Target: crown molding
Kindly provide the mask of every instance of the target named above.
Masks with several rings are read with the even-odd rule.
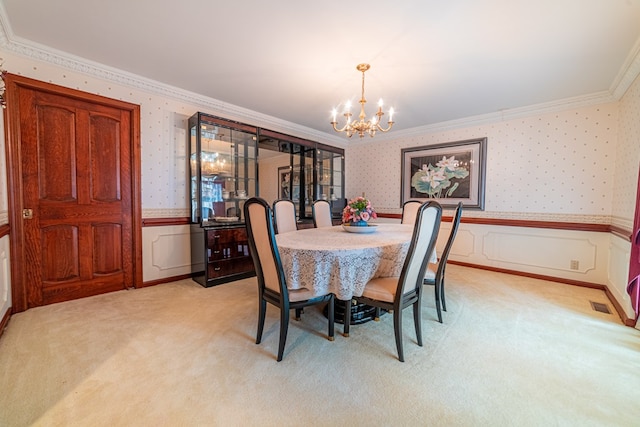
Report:
[[[0,47],[12,53],[35,60],[53,64],[59,67],[119,84],[195,105],[198,109],[233,120],[250,123],[256,126],[324,143],[330,143],[343,148],[350,146],[363,144],[369,140],[345,140],[341,135],[320,131],[241,107],[162,83],[79,57],[15,36],[11,28],[3,3],[0,0]],[[427,125],[376,136],[375,142],[385,142],[437,132],[499,122],[512,119],[619,101],[640,73],[640,38],[630,53],[628,58],[613,82],[609,90],[596,93],[518,108],[506,109],[491,113]]]
[[[469,127],[495,123],[513,119],[551,113],[555,112],[614,102],[618,100],[610,91],[603,91],[597,93],[532,105],[524,107],[501,110],[493,113],[466,117],[466,118],[442,122],[394,132],[393,135],[385,134],[379,138],[376,135],[376,142],[381,142],[419,136],[427,134]]]
[[[64,52],[18,37],[13,33],[3,3],[0,1],[0,47],[8,52],[31,59],[47,63],[76,72],[173,99],[195,105],[198,109],[233,120],[250,123],[256,126],[320,142],[331,142],[344,145],[344,140],[335,135],[316,130],[261,113],[169,85]]]
[[[620,100],[631,86],[640,73],[640,38],[636,42],[627,59],[621,68],[618,74],[612,83],[610,90],[616,100]]]

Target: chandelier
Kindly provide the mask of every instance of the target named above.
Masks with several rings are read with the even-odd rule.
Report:
[[[359,102],[361,105],[361,109],[358,121],[351,121],[352,114],[350,110],[351,106],[350,100],[346,103],[344,115],[347,120],[346,124],[341,128],[337,128],[337,110],[333,109],[333,119],[331,123],[335,131],[340,132],[346,132],[347,136],[350,137],[357,133],[362,139],[366,133],[372,138],[378,130],[384,132],[389,131],[393,125],[393,108],[389,108],[389,115],[388,126],[385,130],[380,124],[381,119],[384,114],[382,110],[383,102],[381,98],[378,103],[378,110],[372,119],[366,121],[365,106],[366,100],[364,95],[365,77],[365,72],[370,68],[369,64],[363,63],[357,65],[356,69],[362,73],[362,87],[361,98]]]

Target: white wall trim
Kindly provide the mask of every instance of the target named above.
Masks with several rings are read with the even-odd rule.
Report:
[[[0,1],[0,47],[18,55],[45,62],[77,72],[192,104],[205,111],[213,110],[217,114],[229,119],[246,122],[273,130],[343,147],[373,141],[369,139],[353,140],[346,140],[343,135],[319,131],[271,116],[188,91],[63,52],[19,37],[13,34],[3,3]],[[496,112],[422,126],[377,136],[374,141],[381,142],[402,138],[422,135],[435,132],[497,122],[517,118],[612,102],[620,100],[640,72],[640,39],[607,92],[606,91],[518,108],[506,109]]]
[[[157,218],[173,218],[190,217],[191,215],[189,209],[142,209],[142,219]]]
[[[17,55],[44,62],[76,72],[155,94],[195,105],[201,110],[212,111],[228,119],[240,121],[313,140],[330,141],[337,144],[346,143],[340,136],[315,130],[265,114],[254,111],[169,85],[83,58],[16,36],[11,29],[4,5],[0,1],[0,47]]]

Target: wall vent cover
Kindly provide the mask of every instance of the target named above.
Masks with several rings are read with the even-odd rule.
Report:
[[[597,311],[602,313],[611,314],[611,312],[606,304],[592,301],[590,301],[591,306],[594,311]]]

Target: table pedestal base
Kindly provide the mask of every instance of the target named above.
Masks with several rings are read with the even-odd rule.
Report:
[[[353,304],[351,302],[351,319],[350,324],[361,324],[373,320],[375,316],[375,307],[369,306],[363,303]],[[335,299],[335,307],[334,318],[336,323],[344,324],[345,314],[345,307],[347,301]],[[328,310],[326,306],[323,310],[324,315],[327,316]],[[382,315],[387,311],[382,310],[380,315]]]

